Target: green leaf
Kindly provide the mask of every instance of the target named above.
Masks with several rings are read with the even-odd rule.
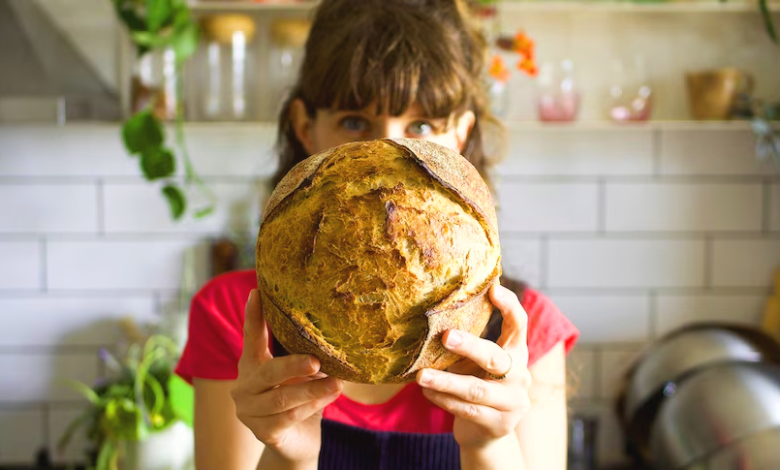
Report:
[[[177,62],[178,64],[182,64],[197,51],[199,39],[199,30],[197,25],[193,22],[188,22],[182,27],[175,30],[171,39],[171,45],[175,53]]]
[[[192,428],[194,420],[194,394],[192,386],[182,379],[179,375],[173,374],[170,378],[168,384],[169,400],[176,417]]]
[[[759,0],[759,5],[762,17],[766,31],[773,43],[777,45],[779,44],[777,34],[774,26],[774,22],[771,14],[768,7],[767,0]]]
[[[115,460],[117,450],[116,443],[110,440],[105,440],[101,446],[97,460],[96,470],[110,470],[112,466],[112,462]]]
[[[180,219],[186,210],[186,198],[180,189],[174,185],[168,185],[162,188],[162,191],[168,202],[173,219],[176,220]]]
[[[194,215],[195,218],[198,219],[206,217],[213,213],[215,209],[215,205],[211,205],[200,209],[195,212]]]
[[[175,173],[176,165],[175,157],[170,150],[163,148],[157,148],[141,154],[141,168],[147,180],[152,181],[168,177]]]
[[[150,110],[143,110],[131,117],[125,124],[122,131],[125,146],[131,154],[140,154],[160,147],[164,140],[163,130],[161,125]]]
[[[120,19],[130,31],[142,31],[146,30],[146,22],[136,13],[134,6],[134,2],[127,2],[123,0],[114,0],[114,4],[117,15]]]
[[[149,31],[156,32],[169,20],[173,11],[171,0],[146,0],[147,20],[147,24]]]
[[[130,34],[132,40],[135,44],[149,48],[158,48],[166,45],[170,42],[169,38],[165,37],[153,32],[145,31],[135,31]]]
[[[57,447],[58,452],[62,453],[66,449],[72,438],[77,430],[89,420],[93,412],[93,409],[88,409],[81,414],[71,422],[58,440]]]
[[[100,397],[96,394],[94,390],[88,386],[80,382],[70,379],[66,379],[64,383],[82,395],[90,402],[95,405],[99,405],[101,401]]]

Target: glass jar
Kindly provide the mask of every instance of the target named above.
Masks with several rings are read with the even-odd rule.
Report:
[[[271,38],[270,63],[268,69],[271,73],[274,113],[278,112],[281,105],[289,93],[290,89],[293,85],[303,57],[303,49],[312,24],[308,19],[278,19],[271,24]]]
[[[610,119],[620,122],[629,121],[646,121],[650,119],[652,112],[652,90],[648,82],[644,60],[642,56],[636,56],[630,61],[616,59],[612,61],[612,69],[609,75],[609,92],[607,109]]]
[[[576,120],[579,112],[580,100],[580,95],[575,86],[574,73],[574,63],[569,59],[565,59],[558,63],[547,62],[541,65],[538,80],[538,116],[541,121],[548,122],[568,122]]]
[[[205,16],[202,21],[202,29],[205,41],[201,48],[199,60],[203,70],[200,76],[202,87],[199,94],[201,98],[200,117],[206,120],[233,121],[245,120],[250,117],[253,100],[250,94],[251,87],[249,74],[251,57],[252,57],[250,45],[255,34],[255,24],[250,16],[236,14]]]
[[[136,58],[133,67],[133,75],[131,79],[130,106],[130,113],[134,114],[146,108],[151,108],[156,117],[161,120],[175,120],[177,100],[176,87],[177,74],[176,70],[175,53],[170,47],[162,50],[152,50]]]

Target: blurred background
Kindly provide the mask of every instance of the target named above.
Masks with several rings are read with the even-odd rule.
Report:
[[[106,442],[159,441],[135,452],[140,455],[189,447],[187,389],[171,378],[170,368],[184,339],[189,298],[210,277],[228,270],[252,267],[254,240],[275,162],[276,113],[299,63],[314,2],[133,0],[0,0],[0,468],[45,468],[97,459]],[[780,279],[780,145],[773,122],[780,114],[780,52],[767,21],[778,16],[780,5],[756,0],[506,1],[473,4],[491,46],[486,79],[494,110],[504,123],[507,142],[487,142],[505,155],[495,169],[505,272],[548,294],[583,333],[569,358],[572,426],[570,468],[688,468],[695,459],[653,462],[645,455],[618,408],[628,369],[669,334],[696,324],[739,326],[770,338],[780,331]],[[740,361],[774,362],[774,345],[759,342]],[[171,461],[123,468],[186,468],[187,452]],[[136,382],[156,391],[140,409],[132,393]],[[678,377],[669,375],[660,381],[645,383],[648,393]],[[780,421],[751,428],[750,433],[778,428]],[[57,445],[64,435],[73,436],[62,451]]]

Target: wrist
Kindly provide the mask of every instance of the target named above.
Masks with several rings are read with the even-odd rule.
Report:
[[[263,452],[258,466],[258,470],[316,470],[318,467],[318,455],[308,459],[290,459],[274,449],[266,446]]]
[[[460,450],[461,468],[465,470],[476,469],[484,470],[493,469],[504,469],[511,462],[513,468],[523,469],[525,468],[519,441],[514,432],[504,437],[464,445],[460,445]]]

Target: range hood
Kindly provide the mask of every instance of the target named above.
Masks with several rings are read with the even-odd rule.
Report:
[[[114,88],[102,77],[42,8],[37,0],[0,0],[0,122],[38,121],[62,123],[77,120],[118,120],[121,116],[120,97]]]

